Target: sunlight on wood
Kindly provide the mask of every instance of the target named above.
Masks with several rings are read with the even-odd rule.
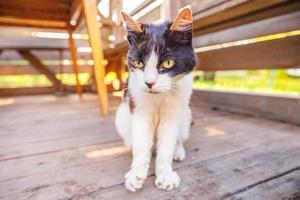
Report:
[[[206,130],[206,136],[210,137],[214,137],[226,135],[227,133],[222,130],[216,128],[208,127],[204,129]]]
[[[85,156],[87,158],[93,158],[109,156],[113,155],[126,153],[129,152],[129,149],[124,146],[116,146],[118,147],[114,147],[101,150],[97,150],[86,153]]]
[[[15,103],[15,99],[13,98],[7,98],[3,99],[0,99],[0,106],[5,106],[10,105]]]
[[[300,35],[300,30],[290,31],[292,32],[281,33],[264,36],[253,38],[242,40],[231,42],[220,44],[208,46],[200,47],[195,49],[196,53],[209,51],[214,50],[231,47],[235,46],[239,46],[244,45],[255,43],[267,41],[271,40],[275,40],[285,38],[287,37]]]
[[[111,94],[115,97],[122,97],[123,95],[123,91],[116,91]]]

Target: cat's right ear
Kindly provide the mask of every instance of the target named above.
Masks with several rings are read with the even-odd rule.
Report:
[[[134,31],[139,33],[143,32],[142,29],[142,25],[138,22],[130,17],[129,15],[122,11],[121,12],[123,23],[125,23],[127,27],[128,31]]]
[[[187,6],[179,10],[179,12],[170,28],[171,31],[183,31],[192,30],[192,24],[193,20],[192,15],[192,10],[190,6]]]

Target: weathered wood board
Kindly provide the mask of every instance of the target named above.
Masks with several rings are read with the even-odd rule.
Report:
[[[129,150],[124,147],[114,127],[113,115],[106,118],[100,117],[97,110],[97,97],[93,95],[85,95],[83,101],[74,96],[57,97],[49,96],[6,98],[0,98],[0,199],[138,199],[201,199],[205,200],[216,199],[270,199],[274,200],[299,198],[300,189],[299,185],[300,169],[300,127],[286,123],[282,123],[223,111],[210,110],[210,107],[194,98],[192,104],[194,115],[194,124],[191,130],[191,139],[186,143],[187,157],[185,161],[173,164],[182,179],[180,188],[169,192],[160,191],[154,185],[154,167],[152,162],[148,179],[143,190],[133,194],[124,189],[124,174],[129,169],[131,157]],[[111,98],[111,112],[115,110],[119,100]]]

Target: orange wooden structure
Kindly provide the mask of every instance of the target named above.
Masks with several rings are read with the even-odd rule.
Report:
[[[106,85],[104,83],[104,78],[105,70],[103,64],[103,51],[100,38],[100,30],[97,26],[96,22],[97,8],[97,0],[55,0],[51,1],[41,0],[26,0],[21,3],[17,0],[12,0],[8,1],[0,0],[0,25],[9,26],[14,26],[59,29],[63,29],[67,31],[69,35],[69,46],[71,54],[71,58],[73,63],[73,70],[76,77],[76,91],[80,97],[82,94],[82,87],[80,83],[78,75],[77,54],[74,39],[72,35],[84,17],[86,21],[86,27],[88,31],[90,44],[92,51],[92,55],[94,62],[94,68],[100,107],[103,115],[108,115],[108,105]],[[40,62],[38,58],[31,53],[29,49],[19,49],[17,52],[24,58],[29,61],[33,67],[45,75],[53,84],[57,89],[65,86],[56,78],[54,74],[50,71]]]

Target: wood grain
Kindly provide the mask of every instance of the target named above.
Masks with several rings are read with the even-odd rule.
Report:
[[[154,167],[152,161],[149,177],[146,182],[144,189],[137,193],[130,193],[125,190],[123,174],[129,169],[131,154],[123,145],[114,127],[113,120],[114,116],[104,118],[99,116],[97,110],[97,95],[84,95],[84,101],[80,100],[73,95],[61,97],[46,96],[13,98],[14,103],[0,105],[0,132],[2,140],[0,142],[0,197],[5,199],[139,199],[147,197],[147,199],[233,199],[241,197],[245,199],[276,199],[290,197],[297,194],[297,187],[300,163],[300,128],[286,123],[275,122],[258,118],[234,114],[224,111],[215,111],[195,98],[192,99],[192,109],[194,113],[194,124],[191,130],[191,137],[186,146],[188,154],[185,161],[174,165],[182,180],[180,188],[170,192],[161,191],[154,187]],[[115,111],[118,99],[111,98],[112,103],[111,112]],[[0,102],[9,102],[8,98],[1,98]]]
[[[299,66],[300,62],[300,54],[297,52],[300,52],[300,36],[291,36],[291,37],[254,43],[245,45],[236,46],[208,51],[198,53],[199,62],[198,69],[206,71],[226,70],[251,69],[265,69],[288,68],[294,68]]]

